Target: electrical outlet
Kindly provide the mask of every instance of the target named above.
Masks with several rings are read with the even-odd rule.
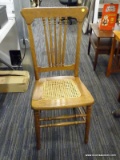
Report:
[[[25,44],[26,44],[26,48],[27,48],[31,47],[29,45],[29,40],[27,39],[25,39],[25,43],[24,45],[24,40],[22,39],[21,38],[20,43],[21,48],[25,48]]]

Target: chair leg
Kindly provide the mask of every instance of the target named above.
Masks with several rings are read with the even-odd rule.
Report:
[[[90,53],[91,43],[89,39],[88,50],[88,55],[90,55]]]
[[[95,53],[94,66],[94,72],[95,70],[97,65],[98,57],[98,51],[95,52]]]
[[[34,109],[34,121],[35,125],[36,139],[36,146],[39,151],[40,148],[40,121],[39,120],[40,116],[40,112],[39,111],[35,111]]]
[[[91,114],[92,106],[87,106],[86,113],[87,117],[86,115],[86,124],[85,133],[85,137],[84,142],[87,143],[88,143],[89,134],[90,126],[90,122]]]

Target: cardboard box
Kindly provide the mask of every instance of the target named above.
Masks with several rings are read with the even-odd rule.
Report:
[[[0,71],[0,91],[1,93],[14,92],[23,92],[27,91],[29,83],[30,76],[28,71],[16,71],[12,70],[10,71]]]
[[[6,6],[4,5],[5,6],[0,5],[0,29],[3,27],[8,20],[7,14],[6,11]]]
[[[114,28],[116,21],[118,10],[118,4],[115,4],[112,3],[108,4],[104,4],[103,8],[102,15],[101,19],[99,23],[99,29],[102,30],[112,30]]]

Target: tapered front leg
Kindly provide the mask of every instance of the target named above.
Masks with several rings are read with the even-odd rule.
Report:
[[[90,126],[90,122],[91,114],[92,106],[87,106],[86,113],[87,117],[86,115],[86,122],[85,135],[85,140],[84,138],[85,143],[88,143],[89,135]]]

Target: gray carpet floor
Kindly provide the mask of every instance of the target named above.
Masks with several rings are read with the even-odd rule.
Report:
[[[120,118],[116,119],[112,116],[111,112],[120,108],[120,105],[117,100],[118,94],[120,90],[120,74],[112,74],[108,79],[105,75],[105,73],[108,61],[108,56],[100,56],[99,58],[97,67],[94,73],[93,68],[92,62],[94,58],[94,52],[91,47],[91,58],[87,55],[88,41],[88,35],[82,35],[81,51],[81,55],[80,70],[79,75],[81,79],[88,88],[95,99],[95,103],[93,107],[91,123],[91,127],[88,144],[84,144],[84,125],[65,127],[51,128],[41,129],[41,150],[37,152],[36,147],[35,134],[33,113],[31,109],[30,104],[34,82],[34,76],[33,72],[31,59],[29,50],[27,51],[26,56],[24,60],[24,68],[30,72],[31,77],[29,86],[27,92],[23,93],[14,93],[0,94],[0,160],[68,160],[120,160]],[[56,0],[43,0],[40,6],[63,6]],[[59,115],[61,111],[50,112],[42,112],[42,116],[46,115]],[[69,31],[73,34],[75,27],[74,23],[73,25],[69,27]],[[71,111],[65,110],[61,112],[64,114],[69,112],[72,113],[72,109]],[[36,38],[38,36],[36,29],[34,30]],[[92,156],[87,156],[87,154],[94,155]],[[35,27],[37,27],[35,22]],[[61,71],[59,74],[61,75]]]

